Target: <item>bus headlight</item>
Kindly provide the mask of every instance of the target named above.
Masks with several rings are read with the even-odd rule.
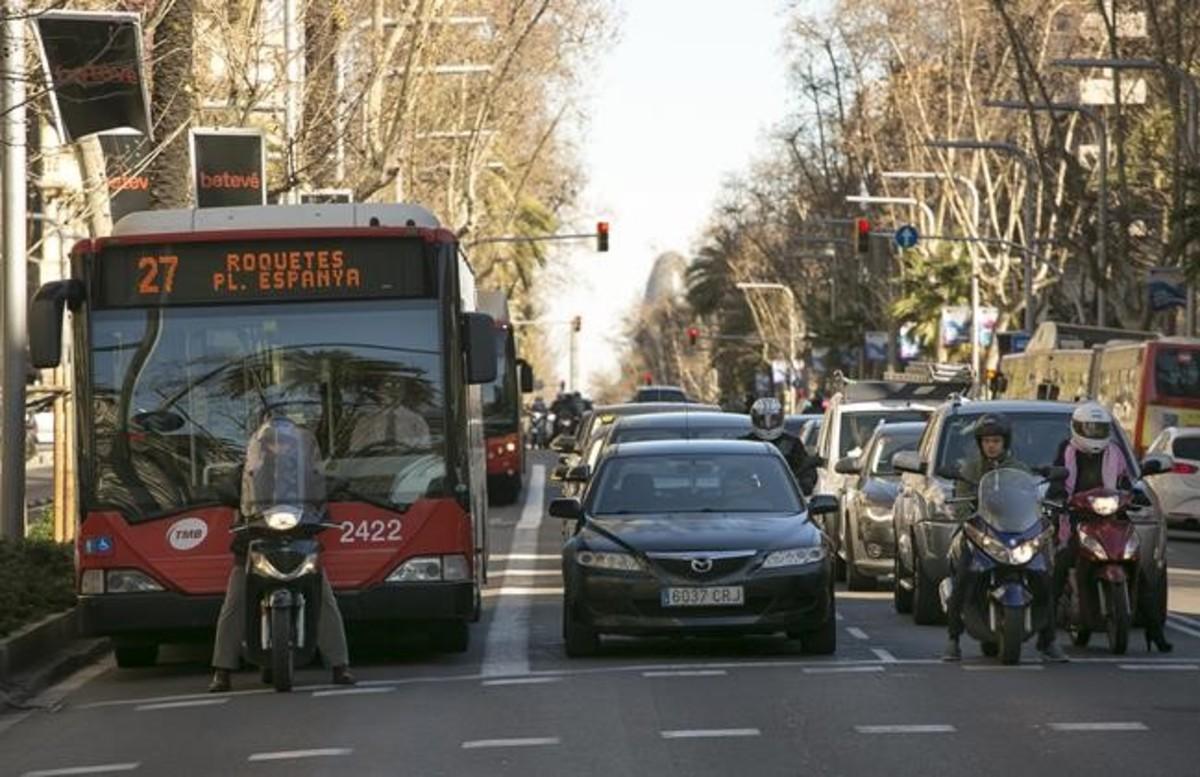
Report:
[[[163,587],[143,572],[132,569],[108,569],[105,574],[106,593],[134,593],[162,591]]]
[[[460,554],[439,556],[424,556],[408,559],[392,572],[384,581],[389,583],[459,581],[471,580],[470,568],[467,558]]]

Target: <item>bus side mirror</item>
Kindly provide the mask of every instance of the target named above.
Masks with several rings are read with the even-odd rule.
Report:
[[[532,393],[534,390],[534,376],[533,371],[529,363],[523,360],[518,360],[517,364],[519,379],[520,392],[524,394]]]
[[[493,318],[485,313],[464,313],[464,328],[466,336],[467,380],[468,384],[482,384],[492,382],[497,376],[497,349],[495,325]]]
[[[64,307],[68,305],[75,310],[84,301],[84,288],[82,282],[75,280],[61,280],[47,283],[40,287],[33,298],[29,316],[29,346],[32,365],[40,370],[58,367],[61,361]]]

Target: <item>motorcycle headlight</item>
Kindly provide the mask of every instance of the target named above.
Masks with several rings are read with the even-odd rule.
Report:
[[[260,552],[254,552],[250,554],[249,560],[252,571],[261,576],[284,581],[290,581],[317,571],[317,556],[313,554],[308,555],[292,572],[283,572],[277,569],[266,555]]]
[[[1123,554],[1126,559],[1136,556],[1140,550],[1140,537],[1136,532],[1132,532],[1124,548]]]
[[[264,515],[264,521],[269,528],[276,531],[286,531],[296,527],[299,523],[300,519],[300,511],[291,507],[277,507],[267,511]]]
[[[641,562],[631,554],[618,552],[606,552],[580,551],[575,554],[575,561],[582,566],[592,568],[612,571],[633,572],[640,572],[643,568]]]
[[[996,538],[968,524],[967,532],[972,541],[993,559],[1001,564],[1019,566],[1029,563],[1039,551],[1046,535],[1041,535],[1012,547],[1007,546]]]
[[[552,413],[549,413],[547,417],[549,421],[553,421],[557,418],[556,414]]]
[[[1086,533],[1080,531],[1080,545],[1100,560],[1107,560],[1107,554],[1102,544],[1097,539]]]
[[[1037,539],[1024,542],[1012,548],[1009,552],[1009,556],[1012,564],[1017,565],[1023,565],[1028,563],[1033,559],[1037,552],[1040,544],[1040,540]]]
[[[162,591],[163,587],[143,572],[132,569],[108,569],[105,574],[105,584],[107,593],[136,593]]]
[[[779,550],[769,553],[763,562],[762,569],[768,569],[805,565],[820,562],[826,557],[826,551],[824,547],[819,545],[810,547]]]
[[[1119,510],[1120,500],[1114,496],[1102,496],[1100,497],[1093,497],[1089,499],[1091,509],[1097,516],[1106,517],[1114,514]]]

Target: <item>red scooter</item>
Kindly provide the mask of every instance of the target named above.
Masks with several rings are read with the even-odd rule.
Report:
[[[1133,603],[1137,601],[1138,571],[1140,543],[1136,530],[1128,518],[1127,509],[1132,499],[1132,492],[1099,488],[1074,495],[1067,506],[1075,521],[1074,531],[1078,549],[1077,561],[1070,573],[1068,624],[1075,646],[1087,646],[1093,631],[1106,631],[1111,652],[1118,655],[1126,653],[1132,620]]]

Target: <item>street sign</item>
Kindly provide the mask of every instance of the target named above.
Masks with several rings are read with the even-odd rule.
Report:
[[[897,246],[902,249],[911,249],[917,245],[919,238],[918,230],[912,224],[906,224],[897,229],[894,235],[894,240]]]

